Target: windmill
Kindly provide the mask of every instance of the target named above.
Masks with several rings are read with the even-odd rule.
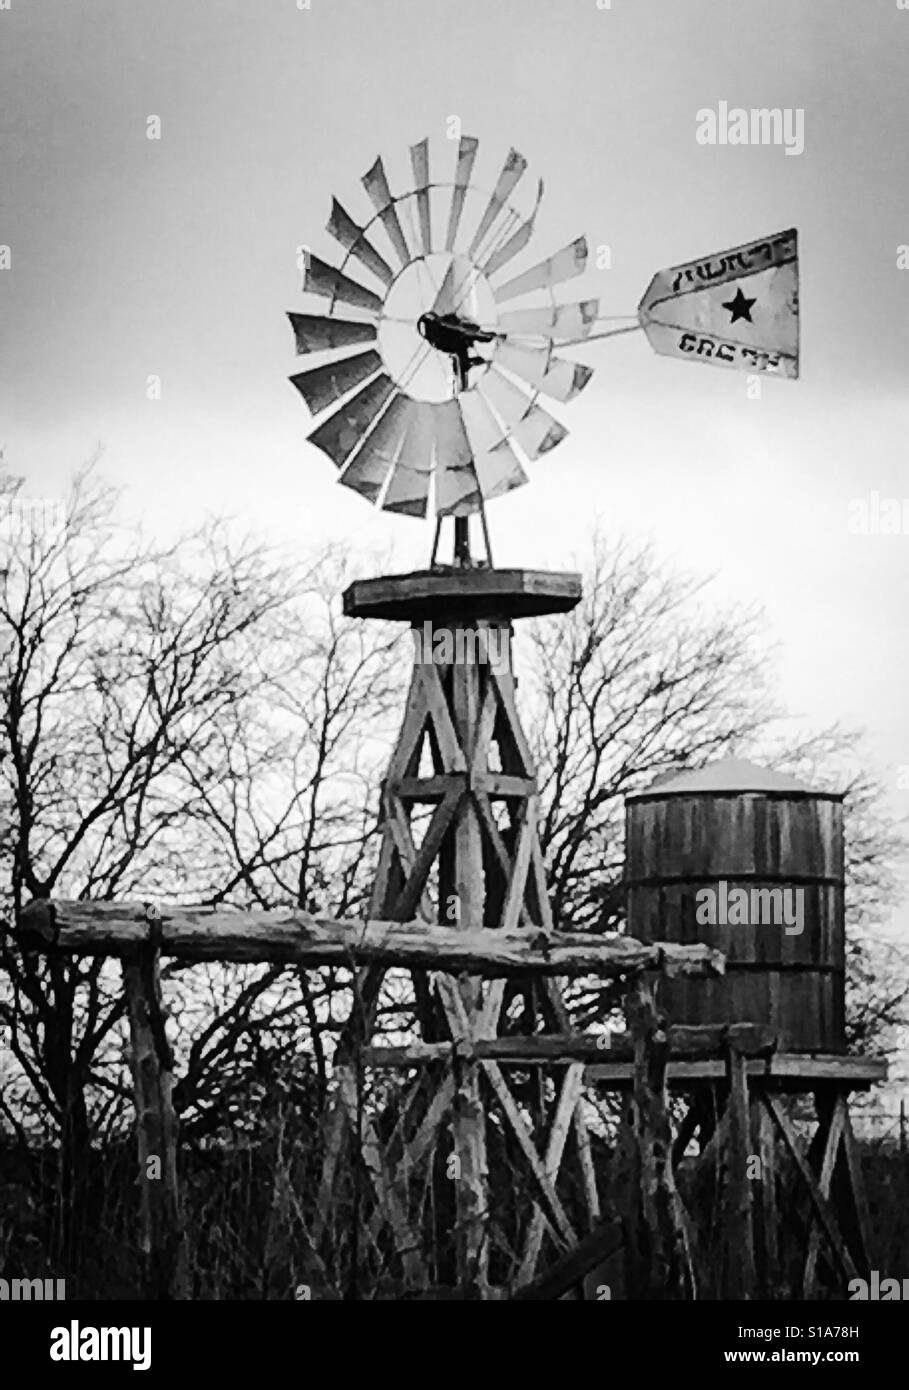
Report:
[[[413,187],[396,198],[380,157],[362,180],[373,214],[361,225],[334,199],[327,231],[345,251],[337,267],[308,254],[304,289],[329,303],[325,313],[290,314],[298,352],[319,359],[291,379],[319,421],[308,438],[340,469],[340,482],[389,512],[436,519],[430,570],[356,582],[343,595],[349,616],[403,621],[416,630],[428,621],[451,655],[436,660],[418,643],[400,734],[381,790],[381,848],[369,915],[439,927],[552,928],[539,833],[537,770],[516,709],[509,643],[516,618],[571,610],[581,597],[578,576],[493,568],[486,504],[528,481],[527,467],[565,439],[566,429],[549,409],[566,405],[588,384],[592,370],[559,354],[559,344],[585,338],[597,320],[597,298],[567,299],[564,288],[585,272],[588,250],[583,236],[522,270],[514,266],[532,239],[543,192],[537,181],[528,207],[516,203],[528,161],[510,149],[491,188],[473,182],[479,141],[461,138],[452,178],[432,180],[427,139],[410,148]],[[492,1254],[487,1119],[491,1104],[517,1140],[540,1196],[510,1278],[532,1279],[546,1232],[563,1245],[574,1239],[572,1221],[557,1188],[571,1148],[590,1222],[599,1211],[580,1096],[581,1067],[571,1066],[555,1078],[560,1142],[541,1153],[550,1104],[540,1099],[530,1130],[501,1066],[490,1060],[446,1066],[432,1086],[432,1100],[381,1179],[380,1208],[394,1211],[392,1239],[424,1221],[407,1208],[411,1186],[404,1161],[431,1165],[446,1122],[459,1177],[451,1220],[455,1249],[441,1256],[441,1281],[486,1298],[505,1277]],[[439,974],[430,983],[417,973],[413,981],[423,1043],[446,1037],[463,1049],[512,1029],[508,989],[517,989],[540,1030],[558,1031],[568,1019],[555,981],[525,980],[519,985]],[[345,1137],[362,1142],[364,1118],[354,1110],[356,1084],[382,979],[379,969],[361,971],[351,1032],[360,1047],[355,1064],[339,1067],[319,1208],[329,1212]],[[496,662],[470,659],[462,642],[467,633],[504,657]],[[453,521],[452,565],[437,561],[444,519]],[[476,561],[470,552],[470,516],[480,519],[486,556]],[[312,1232],[315,1249],[326,1233]]]
[[[291,1211],[303,1219],[299,1248],[284,1245],[282,1278],[310,1277],[320,1297],[565,1297],[623,1248],[627,1291],[658,1298],[712,1288],[728,1297],[812,1295],[872,1273],[867,1214],[848,1097],[886,1077],[884,1059],[847,1056],[844,1023],[844,872],[841,796],[736,760],[672,777],[628,797],[628,934],[555,933],[542,855],[536,766],[517,711],[509,641],[485,644],[499,659],[477,661],[457,641],[417,651],[399,737],[381,791],[381,845],[367,920],[318,917],[300,907],[267,909],[38,897],[18,911],[13,934],[26,953],[121,960],[129,1025],[138,1146],[143,1280],[147,1298],[187,1297],[187,1247],[179,1194],[174,1068],[160,988],[160,958],[356,970],[353,1015],[333,1055],[334,1106],[323,1138],[293,1179],[282,1157],[269,1229],[288,1235]],[[363,180],[376,213],[362,229],[336,203],[329,229],[347,251],[340,269],[311,258],[306,288],[330,300],[328,314],[292,315],[299,351],[322,359],[293,380],[322,420],[310,436],[342,470],[341,481],[390,510],[439,517],[454,518],[454,564],[357,582],[343,595],[346,614],[509,638],[514,620],[573,609],[581,596],[578,576],[494,567],[471,559],[468,517],[527,478],[524,466],[559,443],[565,432],[538,397],[567,403],[591,373],[559,354],[570,345],[641,328],[660,354],[786,377],[798,375],[796,234],[790,231],[657,273],[630,324],[603,329],[595,298],[563,302],[557,291],[585,268],[584,239],[516,274],[510,264],[529,244],[542,191],[523,215],[511,203],[526,162],[511,151],[495,185],[471,214],[476,140],[461,140],[453,183],[430,182],[426,141],[411,150],[415,189],[392,198],[380,160]],[[765,935],[745,934],[721,951],[690,929],[685,907],[718,872],[737,900],[801,887],[806,928],[771,948]],[[573,1033],[558,980],[570,976],[623,983],[628,1031],[604,1060],[604,1033]],[[623,1093],[624,1177],[609,1170],[611,1218],[600,1222],[600,1190],[583,1100],[586,1087]],[[383,970],[411,971],[420,1040],[395,1047],[368,1046]],[[725,1220],[706,1222],[708,1244],[696,1252],[673,1170],[696,1136],[701,1149],[694,1180],[725,1185]],[[807,1149],[783,1105],[783,1092],[813,1093],[818,1127]],[[401,1067],[406,1085],[378,1087],[379,1105],[363,1106],[363,1073]],[[331,1229],[337,1175],[371,1183]],[[672,1133],[667,1089],[691,1094],[677,1133]],[[677,1024],[666,1025],[655,995],[668,982]],[[383,287],[380,294],[346,272],[352,257]],[[314,1195],[307,1163],[317,1153],[323,1174]],[[378,223],[391,248],[384,256],[372,239]],[[721,1227],[720,1259],[708,1240]]]
[[[419,642],[400,733],[381,791],[381,848],[368,916],[435,927],[530,929],[546,940],[555,926],[545,876],[536,766],[517,712],[510,640],[515,620],[574,609],[581,593],[578,575],[494,568],[485,506],[528,480],[527,468],[562,442],[568,432],[555,414],[588,385],[593,371],[563,353],[597,340],[641,330],[658,354],[763,376],[798,377],[798,246],[793,228],[655,273],[633,315],[601,315],[598,297],[576,292],[589,255],[583,236],[521,269],[535,229],[544,186],[539,181],[523,209],[517,204],[528,162],[512,148],[490,189],[473,182],[479,142],[463,136],[450,180],[432,180],[427,139],[410,148],[413,187],[393,196],[381,157],[362,179],[373,212],[360,226],[335,199],[327,231],[345,251],[337,267],[310,255],[304,289],[329,302],[326,313],[290,314],[299,353],[319,360],[291,378],[319,421],[308,437],[340,469],[340,482],[385,510],[436,521],[429,570],[355,582],[343,595],[346,615],[432,625],[434,635],[482,634],[508,655],[500,665],[467,659],[454,639],[435,660]],[[344,1125],[363,1142],[363,1116],[355,1107],[359,1067],[446,1065],[414,1083],[403,1109],[417,1111],[411,1138],[395,1129],[396,1159],[384,1168],[376,1132],[366,1133],[378,1208],[413,1251],[423,1217],[410,1210],[412,1164],[427,1163],[447,1115],[460,1180],[451,1224],[458,1250],[446,1277],[479,1298],[531,1283],[547,1237],[562,1253],[575,1242],[579,1203],[566,1200],[566,1171],[575,1163],[573,1193],[582,1192],[583,1224],[594,1226],[601,1210],[582,1098],[585,1074],[621,1092],[638,1074],[626,1060],[584,1069],[577,1056],[592,1040],[570,1038],[567,1011],[557,982],[533,978],[513,984],[445,974],[414,980],[422,1042],[413,1049],[366,1048],[383,972],[362,970],[356,992],[358,1062],[342,1061],[319,1203],[326,1212],[341,1157]],[[491,1260],[487,1120],[495,1107],[496,1133],[510,1127],[535,1183],[536,1204],[507,1274]],[[742,1102],[729,1124],[741,1148],[748,1126],[747,1066],[722,1030],[739,1022],[736,1002],[708,1039],[702,1079],[708,1090],[733,1067]],[[499,1060],[506,1053],[516,1065],[544,1055],[556,1064],[548,1098],[517,1101]],[[821,1144],[839,1143],[843,1092],[866,1083],[865,1073],[832,1061],[839,1089],[821,1119]],[[731,1197],[730,1249],[739,1248],[748,1201],[738,1186]],[[791,1090],[817,1088],[817,1068],[797,1055],[788,1075]],[[453,518],[452,565],[438,562],[442,521]],[[535,1036],[514,1038],[513,993],[523,994],[522,1024]],[[478,515],[486,557],[471,555],[469,520]],[[692,1125],[710,1108],[700,1090],[691,1105]],[[662,1136],[658,1166],[674,1202]],[[807,1258],[813,1280],[819,1251],[815,1232]],[[769,1108],[791,1146],[795,1142],[773,1105]]]

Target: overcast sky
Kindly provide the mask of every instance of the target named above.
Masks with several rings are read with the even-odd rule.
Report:
[[[381,151],[397,185],[408,171],[407,148],[428,134],[436,177],[450,177],[456,146],[445,137],[450,115],[481,140],[477,170],[490,184],[512,143],[547,187],[527,265],[582,233],[611,251],[611,269],[589,271],[582,290],[601,296],[604,313],[632,313],[654,270],[796,225],[801,251],[802,379],[765,381],[761,400],[748,399],[745,376],[655,356],[640,333],[577,350],[596,375],[579,400],[557,410],[571,438],[532,468],[532,485],[489,507],[497,561],[563,567],[583,551],[593,515],[611,532],[650,537],[669,563],[719,575],[716,594],[762,604],[780,644],[779,696],[805,719],[863,724],[900,809],[909,809],[897,772],[909,762],[906,607],[909,535],[850,535],[850,500],[908,496],[909,271],[897,269],[899,245],[909,243],[909,12],[882,0],[611,0],[387,0],[177,0],[15,0],[0,15],[0,244],[11,247],[11,268],[0,273],[0,443],[35,495],[59,495],[72,468],[103,443],[106,473],[127,487],[127,503],[160,530],[222,509],[303,548],[327,535],[367,548],[394,546],[401,568],[426,562],[430,524],[386,515],[337,484],[331,462],[306,442],[310,416],[286,377],[298,367],[284,310],[302,307],[296,247],[336,255],[323,231],[333,193],[362,221],[370,209],[358,180]],[[719,104],[803,109],[805,152],[788,157],[781,147],[699,145],[696,113]],[[161,377],[161,400],[145,399],[149,375]],[[149,116],[160,118],[161,140],[146,139]]]

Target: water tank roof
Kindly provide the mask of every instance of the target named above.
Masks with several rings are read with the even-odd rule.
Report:
[[[747,760],[729,757],[709,764],[701,768],[668,773],[657,779],[648,787],[628,795],[626,799],[657,798],[674,795],[694,795],[754,792],[782,796],[832,797],[840,800],[840,794],[809,786],[786,774],[762,767]]]

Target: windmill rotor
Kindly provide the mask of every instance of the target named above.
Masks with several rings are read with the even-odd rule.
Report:
[[[468,518],[479,513],[491,564],[485,504],[529,481],[526,467],[561,443],[568,431],[548,409],[549,402],[566,405],[588,384],[593,369],[560,354],[566,348],[640,331],[658,355],[736,370],[792,378],[799,376],[798,234],[794,228],[656,272],[634,314],[600,314],[598,298],[562,299],[563,288],[585,272],[589,251],[584,236],[522,269],[522,258],[533,236],[543,194],[541,179],[524,207],[516,201],[528,187],[526,158],[511,148],[491,189],[474,182],[480,142],[467,135],[459,140],[453,178],[433,180],[428,139],[410,147],[411,185],[394,195],[381,156],[361,179],[372,213],[359,223],[335,197],[326,231],[344,253],[338,265],[309,255],[303,289],[328,309],[289,314],[298,353],[314,362],[290,378],[318,420],[308,437],[338,467],[340,482],[388,512],[421,517],[436,512],[435,561],[442,517],[454,517],[456,562],[469,564]]]
[[[393,195],[381,156],[361,179],[373,213],[359,223],[335,197],[326,230],[344,252],[338,266],[309,255],[303,289],[328,303],[326,312],[289,313],[298,353],[316,362],[290,378],[314,414],[322,417],[307,437],[340,469],[339,481],[388,511],[425,518],[432,505],[437,517],[454,516],[463,541],[468,516],[484,512],[485,502],[529,481],[524,466],[553,449],[568,433],[539,397],[566,404],[589,382],[591,370],[557,354],[560,343],[585,339],[597,320],[598,300],[560,303],[558,290],[585,270],[588,248],[584,237],[516,274],[514,263],[531,241],[543,193],[541,180],[529,209],[520,210],[513,201],[528,165],[522,154],[510,149],[491,190],[482,190],[473,180],[479,141],[466,135],[459,142],[453,179],[432,180],[428,139],[410,148],[413,185],[403,194]]]

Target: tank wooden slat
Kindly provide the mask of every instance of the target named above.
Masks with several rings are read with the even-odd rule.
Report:
[[[702,887],[715,886],[719,879],[711,884],[684,885],[671,884],[664,887],[634,886],[628,890],[628,908],[639,926],[634,935],[648,933],[648,939],[666,939],[683,942],[706,941],[726,954],[728,964],[824,965],[837,969],[843,969],[843,943],[837,924],[838,890],[831,884],[801,884],[802,932],[788,934],[782,924],[698,924],[698,892]],[[726,878],[728,891],[738,888],[764,890],[785,886],[766,878],[743,881]]]
[[[776,970],[732,971],[721,979],[698,981],[666,981],[661,990],[660,1003],[673,1023],[695,1025],[707,1022],[734,1021],[769,1025],[778,1031],[792,1050],[814,1050],[817,1035],[842,1039],[844,1013],[838,1003],[841,998],[840,980],[837,975],[820,972],[793,973]],[[841,1041],[835,1050],[843,1050]]]
[[[661,1004],[673,1022],[691,1024],[736,1022],[769,1023],[780,1032],[780,1047],[795,1051],[823,1051],[834,1054],[844,1050],[844,987],[845,969],[842,804],[837,797],[712,792],[699,795],[677,794],[630,800],[627,805],[626,870],[628,931],[639,939],[706,943],[727,955],[727,974],[720,979],[667,981],[660,993]],[[698,924],[698,890],[709,886],[718,891],[721,880],[732,890],[798,889],[803,931],[787,934],[784,924]]]
[[[665,880],[689,878],[693,874],[709,877],[763,874],[784,879],[807,878],[836,880],[842,859],[841,805],[837,800],[785,799],[748,793],[738,796],[668,797],[661,801],[637,800],[629,803],[628,816],[639,826],[639,833],[628,842],[627,877],[630,882],[656,877]]]

